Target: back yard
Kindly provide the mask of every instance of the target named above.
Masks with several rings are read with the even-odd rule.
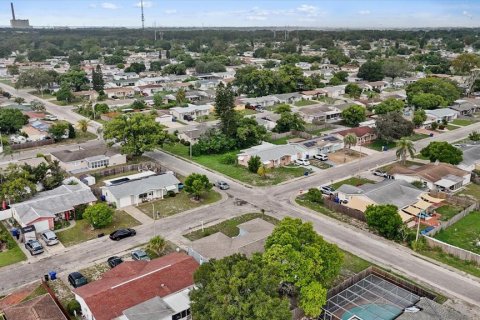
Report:
[[[442,241],[475,253],[480,254],[480,211],[474,211],[446,229],[441,231],[435,235],[435,238]]]

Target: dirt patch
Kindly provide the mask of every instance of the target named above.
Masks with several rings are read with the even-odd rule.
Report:
[[[110,270],[110,268],[106,262],[102,262],[104,263],[99,263],[81,270],[79,272],[83,275],[88,279],[88,282],[92,282],[100,279],[105,272],[109,270]]]
[[[53,290],[56,296],[64,307],[66,307],[67,303],[70,301],[75,299],[74,295],[71,289],[65,282],[58,278],[56,280],[50,281],[48,283],[49,287]]]
[[[365,155],[359,152],[352,150],[348,151],[340,150],[333,153],[329,153],[328,156],[330,161],[336,164],[340,164],[347,163],[365,156]]]

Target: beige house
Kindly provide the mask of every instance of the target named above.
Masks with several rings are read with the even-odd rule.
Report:
[[[259,156],[263,164],[270,168],[283,166],[292,164],[295,160],[300,159],[304,157],[305,150],[298,145],[276,145],[265,142],[261,143],[263,144],[244,150],[242,150],[240,154],[237,155],[238,164],[247,167],[250,159],[255,156]]]

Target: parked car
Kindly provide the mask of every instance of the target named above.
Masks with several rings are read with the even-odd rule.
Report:
[[[107,259],[107,262],[111,269],[117,266],[123,262],[123,261],[124,260],[117,256],[114,256]]]
[[[373,175],[383,177],[387,177],[388,175],[388,173],[382,170],[377,170],[379,169],[375,170],[371,173],[373,173]]]
[[[327,195],[331,195],[335,194],[335,189],[331,186],[320,186],[319,189],[323,194]]]
[[[113,232],[109,235],[110,239],[113,240],[117,241],[128,237],[134,236],[136,235],[136,231],[134,229],[128,228],[123,228],[125,229],[120,229]]]
[[[68,275],[68,282],[75,288],[77,288],[87,284],[88,282],[88,280],[79,272],[73,272]]]
[[[217,181],[217,183],[215,185],[221,190],[226,190],[230,188],[229,184],[224,181]]]
[[[188,121],[192,121],[195,119],[190,115],[184,115],[183,119]]]
[[[302,165],[306,166],[310,165],[310,162],[306,159],[296,159],[294,162],[294,164],[298,165]]]
[[[321,161],[327,161],[328,159],[328,155],[324,154],[316,154],[318,155],[314,155],[313,158]]]
[[[45,120],[53,121],[57,121],[58,119],[58,117],[54,115],[46,115],[45,118]]]
[[[138,261],[150,261],[150,258],[145,251],[141,249],[137,249],[137,250],[132,251],[131,255],[133,260]]]
[[[256,106],[254,105],[252,105],[248,103],[245,105],[245,109],[256,110]]]
[[[59,243],[59,241],[56,235],[53,231],[48,230],[43,232],[42,231],[41,236],[42,240],[49,246],[54,245]]]
[[[44,251],[43,247],[38,240],[28,240],[25,244],[25,248],[29,251],[32,256],[35,255],[43,253]]]

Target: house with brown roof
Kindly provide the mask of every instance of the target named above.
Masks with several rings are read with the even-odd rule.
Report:
[[[420,181],[431,190],[435,190],[449,192],[455,191],[469,183],[471,179],[471,173],[467,171],[458,168],[450,164],[437,162],[435,163],[431,163],[419,166],[412,166],[408,167],[397,165],[388,170],[388,173],[392,175],[396,179],[404,180],[408,182]]]
[[[100,320],[123,319],[127,320],[142,319],[140,315],[150,313],[156,317],[147,319],[191,319],[188,293],[194,285],[193,275],[199,266],[198,262],[193,258],[183,253],[172,253],[163,257],[149,261],[126,261],[105,273],[102,278],[74,290],[75,298],[80,304],[84,319],[91,320]]]
[[[363,126],[364,127],[359,127],[351,128],[349,129],[336,132],[332,135],[339,137],[338,138],[343,140],[343,138],[349,134],[352,134],[357,137],[357,144],[355,145],[361,145],[372,142],[373,140],[377,139],[377,135],[375,130],[371,127]]]
[[[45,294],[9,307],[3,310],[4,317],[8,320],[65,320],[70,319],[66,317],[50,294]]]

